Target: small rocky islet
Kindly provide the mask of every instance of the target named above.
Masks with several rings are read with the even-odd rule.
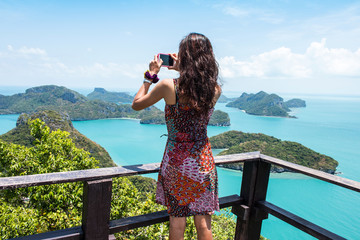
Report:
[[[225,107],[232,107],[237,108],[244,111],[248,114],[262,116],[271,116],[293,118],[297,117],[289,115],[290,108],[295,108],[306,107],[306,102],[303,100],[298,98],[287,100],[289,101],[284,101],[283,98],[275,94],[269,94],[263,91],[253,94],[244,93],[239,97],[227,103]]]

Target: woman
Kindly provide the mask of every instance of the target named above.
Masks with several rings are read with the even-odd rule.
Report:
[[[207,136],[207,125],[215,104],[221,93],[221,88],[217,82],[218,74],[218,67],[210,41],[203,34],[191,33],[180,42],[178,55],[170,54],[174,61],[174,66],[168,68],[178,71],[180,75],[178,79],[165,79],[160,82],[148,93],[150,85],[158,80],[157,75],[163,62],[155,56],[149,65],[149,70],[145,74],[145,79],[134,99],[132,106],[134,110],[141,110],[154,104],[163,98],[166,104],[165,109],[165,116],[168,132],[168,139],[160,168],[157,186],[156,201],[167,207],[170,218],[170,228],[169,239],[184,239],[184,233],[186,225],[186,217],[194,216],[198,239],[212,239],[211,226],[211,216],[214,212],[219,210],[216,170],[209,140]]]

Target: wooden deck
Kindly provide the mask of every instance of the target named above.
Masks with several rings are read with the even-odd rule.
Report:
[[[114,233],[168,221],[169,217],[166,211],[161,211],[143,215],[110,221],[110,209],[112,181],[112,177],[118,177],[159,172],[160,163],[106,168],[23,176],[0,178],[0,190],[45,185],[83,181],[84,187],[82,225],[77,227],[62,230],[22,237],[18,239],[107,239]],[[217,165],[229,163],[244,162],[242,185],[239,195],[233,195],[220,198],[220,208],[232,207],[232,211],[237,217],[236,229],[234,235],[236,240],[259,240],[262,222],[270,214],[319,239],[345,239],[280,207],[266,201],[266,197],[271,165],[277,165],[308,176],[316,178],[360,193],[360,183],[355,181],[336,176],[261,154],[260,152],[252,152],[248,153],[238,154],[214,157]]]

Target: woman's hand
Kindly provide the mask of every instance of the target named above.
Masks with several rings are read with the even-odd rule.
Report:
[[[170,55],[174,62],[174,65],[173,66],[169,66],[168,69],[171,70],[179,71],[179,61],[178,57],[176,53],[174,53],[170,54]]]
[[[163,62],[163,60],[158,58],[158,57],[159,56],[155,55],[153,60],[149,63],[149,71],[151,75],[156,74],[160,71],[161,66]]]

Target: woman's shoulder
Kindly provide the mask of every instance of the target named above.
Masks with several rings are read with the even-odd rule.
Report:
[[[161,88],[163,89],[164,97],[164,99],[167,105],[172,105],[176,104],[176,95],[174,85],[174,80],[172,79],[164,79],[160,81],[159,84],[161,84]]]
[[[164,86],[173,88],[174,86],[174,79],[164,79],[158,83],[162,84]]]

